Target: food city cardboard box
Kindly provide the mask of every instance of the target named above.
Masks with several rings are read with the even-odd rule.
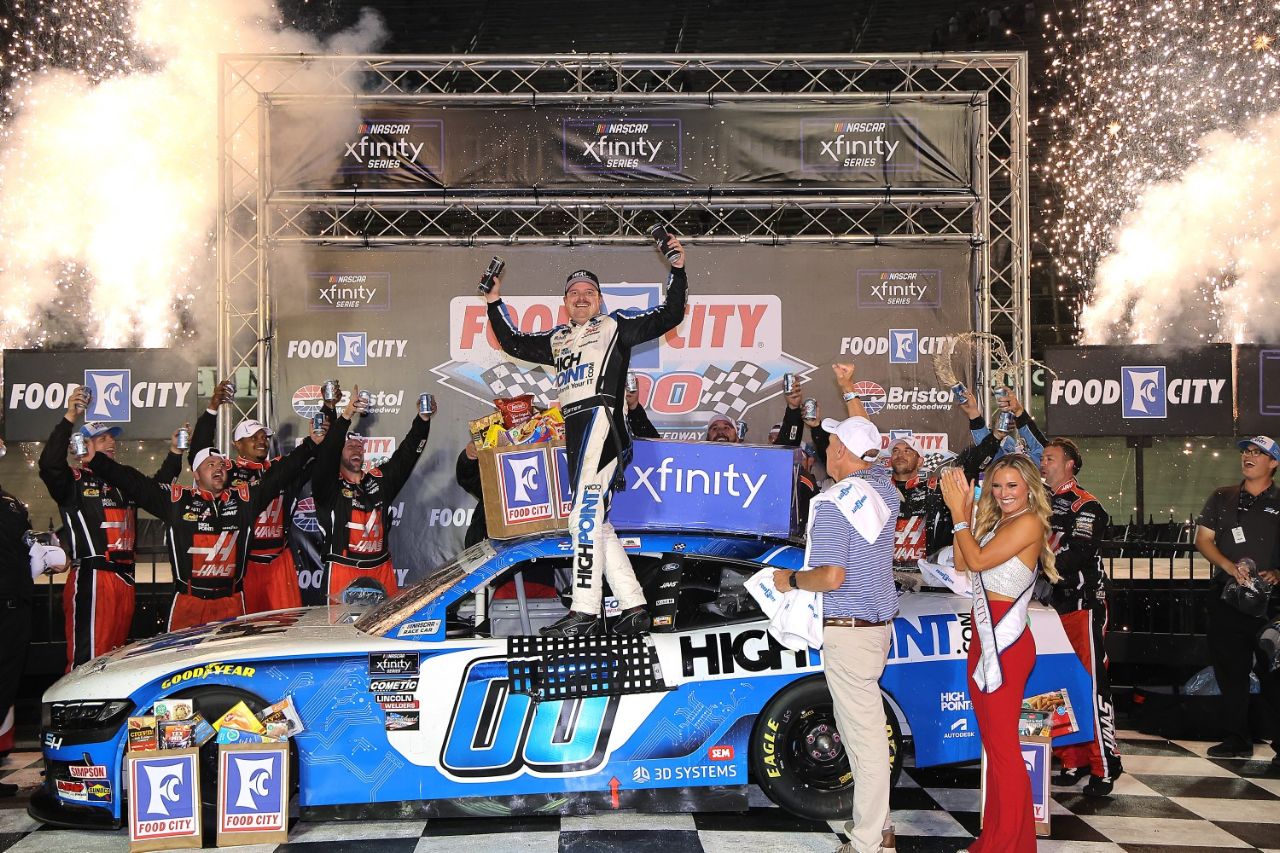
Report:
[[[219,744],[217,846],[222,847],[258,844],[287,843],[290,781],[289,770],[289,744],[285,742],[267,743]]]
[[[130,852],[202,847],[201,802],[199,771],[199,749],[193,747],[188,749],[132,751],[125,754],[129,784],[128,809]]]
[[[616,528],[631,530],[699,529],[786,536],[790,534],[796,474],[793,448],[701,442],[635,440],[632,458],[626,469],[626,489],[613,497],[610,519]],[[486,518],[490,537],[501,539],[566,528],[572,502],[565,447],[558,442],[484,449],[479,452]]]
[[[1046,837],[1050,835],[1050,782],[1052,747],[1052,738],[1045,736],[1022,734],[1019,738],[1020,750],[1026,770],[1030,778],[1032,793],[1032,812],[1037,836]],[[981,811],[984,818],[987,789],[987,765],[985,749],[982,754],[981,777]]]

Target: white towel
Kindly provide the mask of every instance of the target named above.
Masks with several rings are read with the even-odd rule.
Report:
[[[770,620],[768,631],[783,646],[794,651],[800,651],[811,647],[817,649],[822,647],[822,594],[805,590],[791,590],[781,594],[773,584],[774,567],[764,567],[747,580],[746,588]]]
[[[968,597],[973,596],[967,573],[958,572],[955,568],[953,546],[946,546],[935,554],[919,560],[917,564],[922,576],[927,580],[930,586],[945,586],[955,593]]]
[[[810,527],[816,514],[816,504],[823,502],[831,503],[839,510],[858,533],[869,543],[874,543],[884,530],[890,511],[885,501],[866,479],[855,477],[847,477],[815,497],[811,502]]]

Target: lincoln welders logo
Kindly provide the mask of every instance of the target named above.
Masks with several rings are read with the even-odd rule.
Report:
[[[403,171],[438,177],[443,173],[444,123],[440,119],[402,118],[383,119],[367,117],[361,121],[356,138],[346,142],[338,172],[343,175],[358,175],[381,174]]]
[[[630,366],[637,375],[640,401],[663,438],[694,439],[702,437],[708,418],[716,413],[740,420],[748,410],[780,395],[782,375],[790,373],[805,377],[816,367],[782,350],[782,302],[775,294],[698,294],[690,297],[685,322],[659,339],[634,348]],[[431,369],[444,384],[480,401],[489,402],[496,396],[534,395],[539,406],[547,406],[558,398],[554,375],[540,367],[518,364],[492,344],[485,305],[470,297],[458,297],[450,301],[450,360]],[[523,332],[545,331],[567,321],[561,301],[553,297],[504,297],[507,317]],[[606,307],[611,310],[649,309],[660,302],[660,284],[603,284]]]
[[[914,123],[902,117],[870,117],[861,119],[810,119],[801,121],[801,151],[802,169],[808,171],[875,171],[908,172],[919,170],[919,132]]]
[[[679,119],[642,117],[636,118],[617,117],[613,118],[564,119],[562,126],[563,158],[565,172],[627,172],[680,171],[682,167],[682,125]]]

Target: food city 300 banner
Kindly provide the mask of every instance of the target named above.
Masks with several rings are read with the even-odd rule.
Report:
[[[769,427],[783,417],[782,375],[791,372],[805,377],[825,416],[844,411],[828,365],[837,360],[855,361],[866,406],[882,430],[913,429],[932,448],[967,443],[966,423],[935,378],[931,356],[948,335],[970,329],[969,248],[742,246],[689,248],[690,296],[685,321],[659,341],[634,349],[631,367],[639,374],[641,401],[664,438],[701,439],[714,412],[748,422],[747,442],[766,443]],[[497,348],[475,285],[495,249],[447,247],[362,250],[320,248],[280,250],[273,255],[271,273],[275,304],[275,400],[282,447],[290,447],[320,405],[320,383],[331,378],[372,391],[374,416],[358,426],[367,439],[369,465],[389,457],[411,425],[419,392],[433,392],[439,402],[429,442],[417,471],[392,508],[391,547],[404,581],[456,554],[475,502],[455,484],[455,462],[469,436],[466,422],[493,411],[492,398],[531,392],[543,406],[555,401],[551,376],[542,368],[516,363]],[[649,247],[512,247],[495,250],[508,262],[501,289],[520,329],[539,332],[563,321],[564,276],[584,266],[600,275],[607,309],[650,307],[661,299],[668,265]],[[304,498],[294,519],[304,535],[317,530],[312,504]],[[315,569],[303,580],[304,594],[315,594]]]
[[[758,103],[544,106],[451,105],[447,108],[412,105],[372,105],[365,107],[345,140],[336,145],[310,132],[317,124],[333,127],[352,120],[349,110],[316,105],[276,105],[271,109],[271,176],[274,192],[360,188],[419,190],[424,187],[513,188],[572,188],[595,184],[674,184],[688,187],[775,184],[957,189],[971,186],[975,112],[971,105],[896,98],[892,103],[775,105]]]

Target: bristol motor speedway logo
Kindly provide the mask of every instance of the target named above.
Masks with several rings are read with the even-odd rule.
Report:
[[[563,166],[566,172],[641,172],[658,170],[679,172],[682,167],[682,125],[680,119],[643,117],[639,118],[614,117],[603,118],[563,119],[562,127]]]
[[[343,175],[365,175],[407,170],[438,176],[443,173],[444,123],[440,119],[402,118],[387,120],[366,118],[361,121],[356,139],[345,143],[339,173]]]
[[[359,273],[328,273],[319,272],[308,274],[306,309],[324,311],[351,310],[388,311],[391,305],[391,293],[390,274],[385,272]]]
[[[949,389],[913,386],[912,387],[892,386],[886,387],[874,381],[864,380],[855,382],[853,392],[859,394],[868,415],[876,415],[882,411],[901,412],[949,411],[953,408],[952,396]]]
[[[712,413],[740,420],[748,410],[781,395],[781,377],[788,372],[804,377],[815,370],[815,366],[782,350],[782,302],[776,295],[691,295],[683,323],[659,339],[634,348],[630,366],[637,375],[640,401],[664,438],[700,438]],[[486,307],[471,297],[457,297],[450,301],[450,360],[431,369],[444,384],[489,405],[494,397],[532,393],[541,406],[549,405],[557,396],[553,377],[544,367],[518,363],[500,350],[488,322]],[[561,300],[554,297],[514,297],[503,297],[509,319],[522,332],[543,332],[568,321]],[[661,303],[661,284],[604,284],[603,289],[606,310],[646,310]]]
[[[858,308],[942,308],[941,270],[881,269],[860,269],[856,271],[857,303]]]
[[[1119,379],[1053,379],[1049,389],[1048,405],[1085,406],[1120,405],[1123,418],[1154,419],[1168,418],[1169,406],[1190,405],[1218,405],[1228,401],[1225,395],[1230,393],[1226,378],[1190,377],[1168,378],[1167,365],[1147,365],[1143,366],[1121,366]]]
[[[869,117],[860,119],[806,119],[801,121],[801,159],[802,171],[859,171],[866,170],[898,172],[916,171],[919,167],[918,129],[912,121],[901,117]],[[909,140],[915,143],[904,148],[903,143]]]
[[[322,387],[318,384],[300,386],[292,395],[292,405],[295,412],[299,417],[309,420],[321,410],[323,404]],[[401,389],[396,391],[371,391],[370,414],[385,414],[390,415],[399,414],[404,404],[405,391]],[[349,399],[350,391],[344,391],[337,405],[340,412]]]

